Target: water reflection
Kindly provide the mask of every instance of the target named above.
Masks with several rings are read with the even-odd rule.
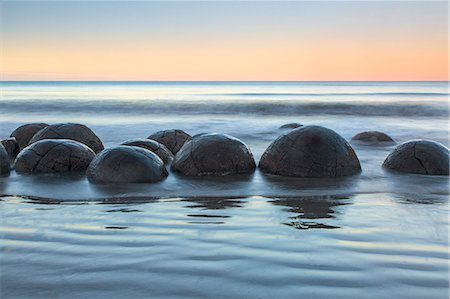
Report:
[[[196,221],[188,221],[188,223],[193,224],[222,224],[226,223],[223,220],[233,217],[230,215],[224,215],[221,210],[225,210],[230,208],[234,208],[243,207],[245,201],[242,200],[243,198],[202,197],[197,198],[186,198],[179,200],[182,202],[187,202],[191,204],[184,206],[190,209],[202,210],[204,212],[198,213],[193,212],[186,215],[188,216],[197,219]],[[223,221],[211,221],[214,219],[219,219]],[[219,211],[219,214],[216,212]]]
[[[340,226],[323,223],[325,219],[334,219],[339,212],[336,208],[340,206],[351,204],[348,196],[343,197],[339,196],[305,196],[307,197],[285,198],[268,201],[274,205],[286,207],[283,210],[297,215],[289,217],[287,222],[282,222],[282,224],[301,230],[322,228],[320,229],[331,229],[340,228]]]

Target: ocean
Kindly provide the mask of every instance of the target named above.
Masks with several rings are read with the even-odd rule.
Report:
[[[90,185],[84,176],[22,175],[12,172],[10,176],[0,178],[0,296],[6,298],[295,298],[449,298],[449,204],[449,177],[405,174],[386,171],[380,166],[395,146],[368,146],[352,144],[361,162],[362,171],[360,175],[340,179],[299,179],[264,175],[258,171],[249,176],[187,178],[173,173],[160,183],[105,186]],[[306,125],[321,125],[334,130],[348,140],[358,132],[376,130],[389,134],[398,144],[413,139],[430,139],[448,146],[449,82],[0,82],[0,139],[8,137],[15,128],[29,122],[75,122],[88,125],[109,148],[131,138],[144,138],[157,131],[165,129],[183,129],[191,135],[208,132],[225,133],[241,139],[249,146],[257,163],[268,145],[286,130],[278,129],[283,124],[297,122]]]

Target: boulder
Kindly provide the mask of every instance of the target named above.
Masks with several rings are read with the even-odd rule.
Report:
[[[11,133],[10,137],[14,137],[17,141],[21,150],[26,147],[33,136],[39,131],[44,128],[48,126],[48,124],[44,123],[29,123],[31,124],[26,124],[21,126],[17,128]]]
[[[279,129],[294,129],[300,127],[304,126],[303,125],[298,123],[288,123],[286,124],[285,124],[279,127]]]
[[[174,157],[172,153],[167,147],[160,143],[154,140],[148,139],[139,138],[135,139],[132,139],[124,142],[120,145],[135,146],[140,147],[148,150],[158,155],[165,164],[173,160]]]
[[[82,143],[86,145],[92,149],[96,154],[103,149],[103,145],[101,141],[95,133],[85,125],[73,123],[62,123],[48,126],[43,129],[34,135],[28,143],[31,144],[40,140],[47,139],[69,139],[77,141]]]
[[[179,151],[186,141],[190,140],[192,138],[190,135],[183,131],[178,129],[173,129],[175,130],[167,130],[159,131],[149,136],[148,135],[148,139],[151,139],[156,141],[166,146],[174,155]]]
[[[105,149],[96,156],[91,163],[87,171],[87,177],[91,183],[147,183],[160,181],[165,178],[168,174],[163,161],[154,153],[146,149],[140,147],[120,145],[112,148]]]
[[[379,142],[385,143],[389,143],[391,144],[396,142],[391,138],[391,137],[384,133],[379,131],[367,131],[356,134],[351,140],[363,143],[381,143]]]
[[[0,175],[6,175],[10,173],[10,159],[8,153],[2,144],[0,142]]]
[[[9,156],[11,161],[15,161],[14,160],[19,153],[20,151],[20,147],[16,139],[17,138],[11,137],[10,138],[4,139],[0,141],[6,150]]]
[[[248,146],[238,139],[225,134],[199,134],[194,136],[191,140],[187,141],[177,154],[172,164],[172,170],[188,176],[221,175],[252,173],[256,167],[253,156]]]
[[[20,173],[70,173],[85,172],[90,163],[96,154],[87,146],[77,141],[66,139],[45,139],[33,143],[21,151],[17,157],[14,166],[16,171]]]
[[[266,173],[285,176],[302,177],[339,177],[357,174],[361,171],[360,162],[353,149],[345,139],[331,129],[319,126],[303,126],[280,136],[269,146],[263,154],[260,161],[259,166],[262,171]]]
[[[388,156],[383,163],[383,167],[402,172],[430,175],[449,175],[449,150],[443,144],[428,140],[413,140],[404,143],[396,147]]]

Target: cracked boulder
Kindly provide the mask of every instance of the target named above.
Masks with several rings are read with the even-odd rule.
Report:
[[[45,139],[69,139],[77,141],[82,143],[86,145],[92,149],[96,153],[100,152],[104,148],[102,142],[94,132],[86,126],[81,124],[71,123],[62,123],[48,126],[41,130],[33,136],[29,142],[31,144],[37,141]]]
[[[84,172],[96,154],[87,146],[77,141],[66,139],[46,139],[35,142],[21,151],[17,157],[14,166],[16,171],[20,173],[71,173]]]
[[[120,145],[112,148],[105,149],[96,156],[91,163],[87,171],[87,177],[91,183],[147,183],[160,181],[165,178],[168,174],[163,161],[154,153],[146,149],[140,147]]]
[[[285,124],[279,127],[279,129],[294,129],[300,127],[304,126],[303,125],[298,123],[288,123],[286,124]]]
[[[319,126],[303,126],[280,136],[266,149],[261,158],[259,165],[261,171],[271,174],[296,177],[313,177],[317,178],[326,177],[339,177],[357,174],[361,171],[360,162],[353,149],[345,139],[331,129]]]
[[[396,142],[388,135],[382,132],[378,131],[366,131],[357,134],[353,136],[351,140],[363,143],[389,143],[391,144]]]
[[[431,175],[449,175],[449,150],[443,145],[434,141],[424,140],[413,140],[404,143],[398,146],[388,155],[383,164],[384,167],[390,169],[402,172]]]
[[[187,141],[176,155],[172,165],[172,170],[188,176],[223,175],[234,174],[243,174],[253,172],[256,167],[253,156],[248,146],[238,139],[224,134],[199,134],[194,136],[191,140]]]
[[[154,153],[166,164],[171,161],[172,161],[174,157],[172,153],[167,147],[160,143],[154,140],[148,139],[138,138],[136,139],[132,139],[124,142],[120,145],[135,146],[140,147],[148,150]]]
[[[14,137],[17,141],[21,150],[26,147],[33,136],[39,131],[48,126],[48,124],[44,123],[29,123],[31,124],[26,124],[21,126],[17,128],[11,133],[10,137]]]
[[[0,141],[2,145],[3,145],[9,156],[11,161],[14,161],[16,157],[19,153],[20,152],[20,148],[18,143],[16,139],[13,137],[9,137],[11,138],[7,138]]]
[[[0,175],[6,175],[10,173],[10,159],[8,153],[2,144],[0,142]]]
[[[176,129],[171,130],[167,130],[159,131],[146,138],[154,140],[164,145],[175,155],[179,151],[186,141],[190,140],[192,137],[188,134],[182,130]]]

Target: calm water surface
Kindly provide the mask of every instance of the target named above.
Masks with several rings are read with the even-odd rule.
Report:
[[[257,171],[252,175],[221,178],[187,179],[172,173],[161,183],[118,186],[93,186],[83,177],[30,176],[13,173],[8,177],[0,178],[0,296],[4,298],[299,298],[449,298],[448,214],[449,183],[447,177],[414,175],[386,172],[380,166],[394,146],[356,146],[363,170],[359,176],[336,180],[284,178],[264,175]],[[107,148],[134,137],[146,137],[159,129],[180,128],[192,134],[204,132],[223,132],[237,137],[248,143],[257,161],[268,144],[283,132],[278,126],[290,122],[325,125],[348,139],[362,130],[380,130],[389,134],[399,143],[416,138],[428,138],[448,145],[448,82],[321,82],[316,83],[294,82],[153,82],[42,82],[28,83],[2,82],[0,104],[0,138],[7,137],[15,127],[27,122],[42,121],[50,123],[72,121],[87,124],[101,137]]]

